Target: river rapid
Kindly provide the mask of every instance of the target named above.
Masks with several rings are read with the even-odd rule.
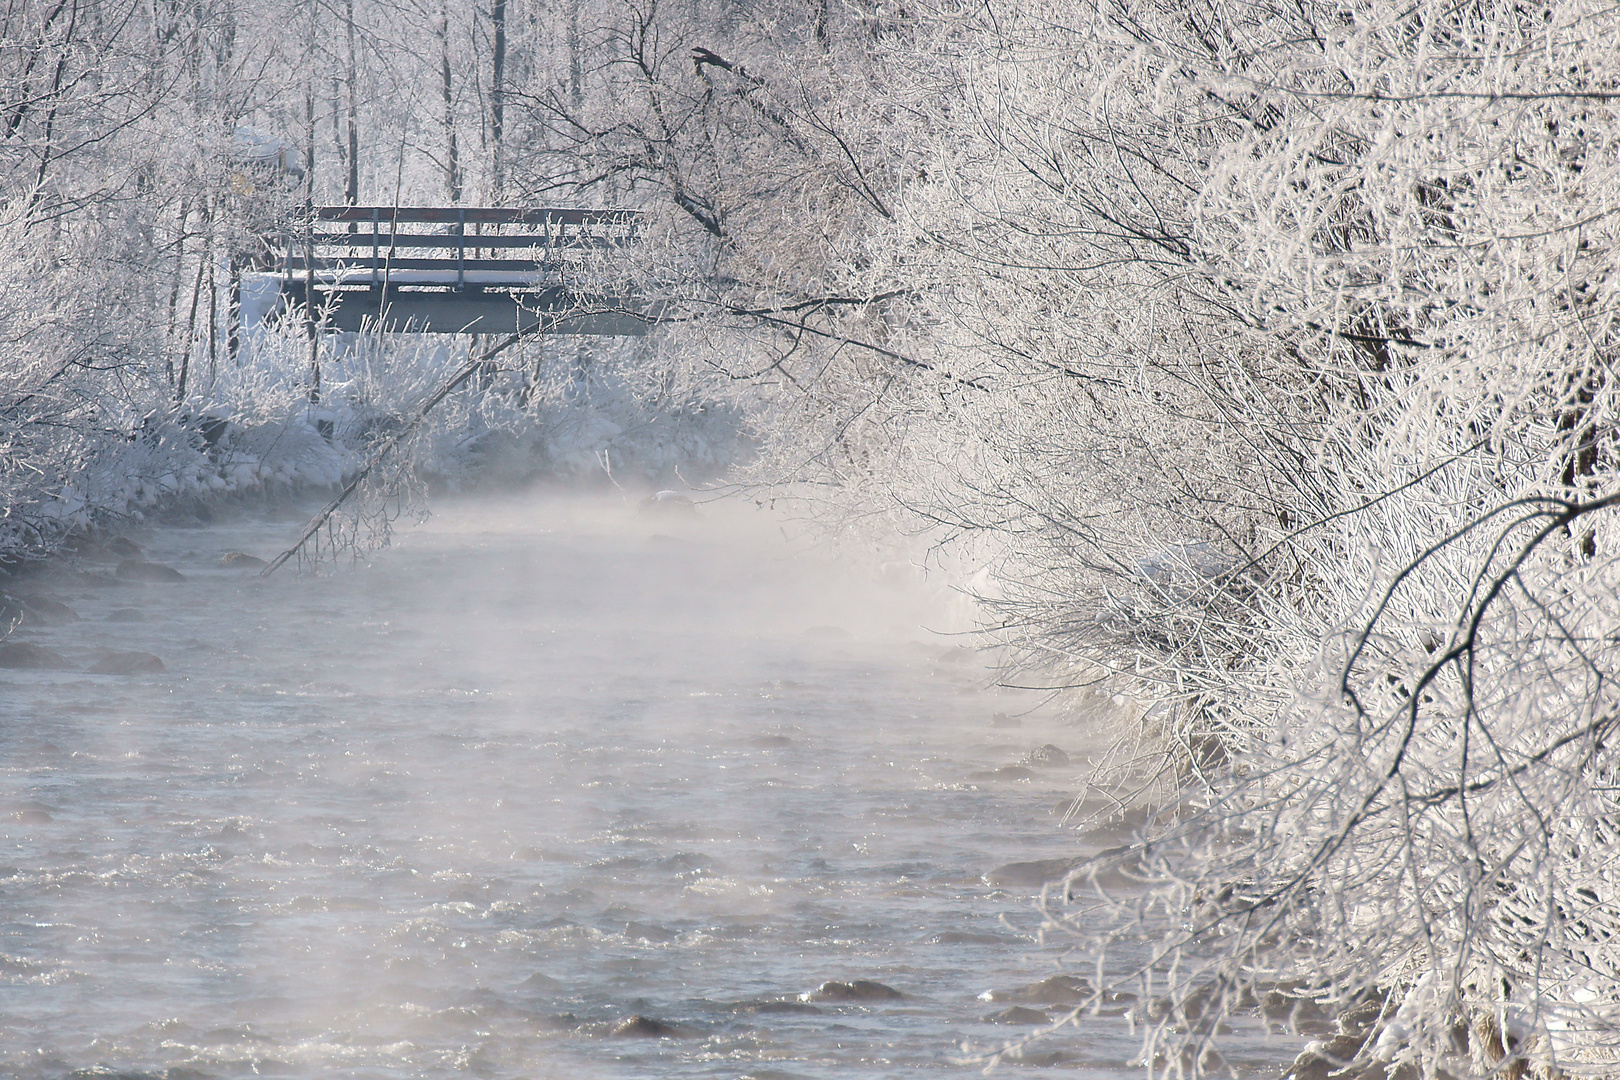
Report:
[[[985,659],[951,635],[964,621],[950,594],[901,564],[817,552],[753,506],[721,504],[650,514],[615,497],[537,496],[501,502],[450,504],[364,564],[263,578],[219,565],[233,548],[268,557],[298,531],[292,516],[138,534],[150,560],[178,568],[184,582],[123,584],[106,567],[64,564],[36,583],[80,619],[15,635],[67,658],[69,670],[0,670],[0,1074],[11,1077],[727,1077],[889,1077],[976,1071],[963,1048],[992,1049],[1030,1032],[984,993],[1034,984],[1057,972],[1064,946],[1042,940],[1032,887],[991,887],[982,875],[1004,862],[1074,856],[1120,840],[1061,825],[1089,747],[1084,729],[1034,711],[1035,697],[993,689]],[[1119,1016],[1088,1017],[1040,1042],[1016,1075],[1128,1076],[1139,1042]],[[165,673],[87,675],[101,649],[146,650],[162,658]],[[845,1000],[824,982],[880,982],[902,996]],[[1064,750],[1071,766],[1026,763],[1047,744]]]

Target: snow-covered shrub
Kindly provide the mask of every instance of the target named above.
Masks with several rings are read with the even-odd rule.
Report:
[[[61,230],[44,241],[26,203],[0,206],[0,254],[9,270],[0,286],[0,321],[6,328],[0,350],[0,557],[14,558],[48,551],[66,532],[105,512],[117,514],[198,485],[201,438],[170,407],[143,354],[162,341],[143,326],[116,318],[117,287],[91,268],[111,239],[104,229]]]

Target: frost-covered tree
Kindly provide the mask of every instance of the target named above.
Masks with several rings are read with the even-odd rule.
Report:
[[[1277,984],[1339,1004],[1386,993],[1392,1015],[1349,1055],[1434,1068],[1608,1069],[1614,1019],[1611,845],[1614,425],[1611,230],[1616,22],[1599,4],[1048,3],[914,6],[886,20],[744,26],[729,46],[682,54],[643,20],[658,65],[626,56],[645,111],[633,128],[577,123],[573,161],[658,186],[696,225],[713,270],[695,302],[754,332],[719,362],[763,391],[767,465],[846,510],[894,515],[995,571],[985,599],[1007,641],[1057,686],[1113,685],[1154,703],[1151,733],[1181,748],[1152,769],[1123,769],[1098,781],[1175,793],[1187,817],[1144,857],[1166,884],[1133,913],[1181,977],[1152,1040],[1205,1039],[1228,1009]]]

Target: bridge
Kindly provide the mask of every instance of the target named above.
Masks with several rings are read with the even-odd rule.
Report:
[[[300,311],[313,329],[448,334],[544,333],[637,336],[647,332],[646,308],[609,278],[604,257],[638,243],[642,217],[637,211],[552,208],[342,206],[308,207],[300,220],[263,240],[255,286],[261,293],[268,284],[277,295],[265,311]],[[246,308],[248,280],[244,275],[244,322],[250,321]]]

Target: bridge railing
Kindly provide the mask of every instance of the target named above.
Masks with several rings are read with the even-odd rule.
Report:
[[[343,206],[312,207],[268,246],[277,252],[278,269],[288,278],[383,287],[403,276],[418,283],[453,287],[522,286],[579,261],[587,252],[627,247],[639,240],[642,216],[638,211],[562,208]]]
[[[267,284],[277,295],[272,304],[254,303],[260,322],[271,312],[296,312],[312,331],[477,334],[527,332],[640,336],[648,331],[648,312],[633,283],[596,257],[637,244],[643,218],[637,211],[566,208],[344,206],[311,207],[262,241],[261,255],[247,267],[258,274],[243,276],[245,297],[251,276],[256,297]]]

